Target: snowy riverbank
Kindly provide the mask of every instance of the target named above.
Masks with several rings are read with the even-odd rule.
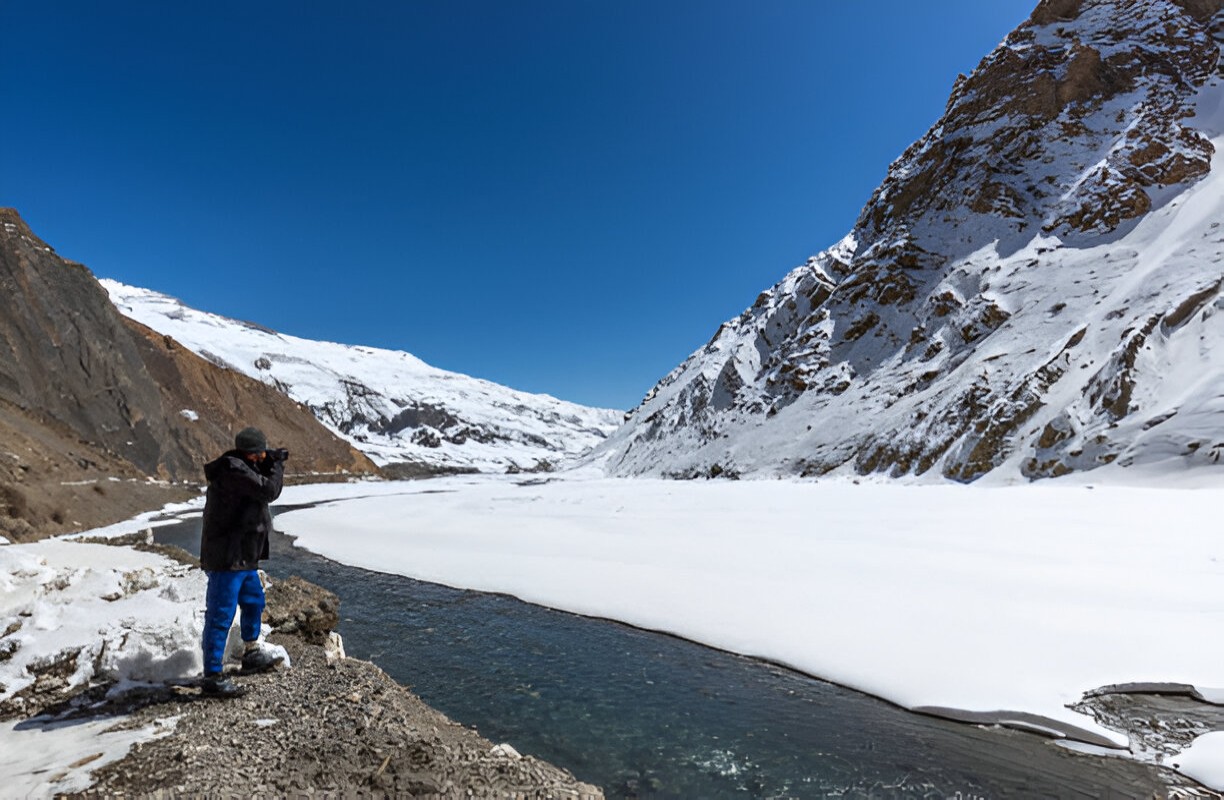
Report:
[[[449,795],[474,789],[477,796],[543,796],[593,800],[603,794],[556,767],[487,740],[430,708],[372,664],[353,659],[336,660],[322,648],[288,636],[266,646],[285,649],[288,667],[270,674],[241,678],[250,691],[238,700],[203,699],[192,682],[201,669],[199,642],[205,585],[203,572],[169,558],[127,547],[56,539],[30,544],[0,544],[0,721],[0,773],[5,776],[4,796],[46,797],[86,793],[202,795],[230,785],[251,794],[282,796],[311,789],[341,793],[420,794]],[[84,535],[109,538],[149,527],[145,517]],[[185,514],[198,513],[198,502],[179,507]]]
[[[1190,490],[1048,484],[1001,488],[824,482],[689,482],[588,479],[543,480],[520,477],[460,477],[421,483],[302,487],[286,493],[285,504],[351,499],[280,515],[277,527],[298,538],[299,545],[344,563],[470,589],[507,593],[543,605],[668,632],[727,650],[768,659],[915,708],[1047,731],[1103,747],[1126,748],[1127,737],[1068,707],[1098,687],[1138,682],[1189,684],[1210,696],[1224,683],[1224,643],[1213,634],[1224,611],[1224,549],[1211,522],[1223,496],[1218,488]],[[1170,762],[1199,781],[1224,789],[1220,733],[1210,733]]]
[[[203,573],[158,555],[117,547],[52,539],[30,544],[0,546],[0,671],[0,712],[21,715],[0,724],[0,772],[6,776],[6,789],[19,796],[44,796],[88,787],[90,772],[122,757],[134,743],[164,735],[174,728],[174,720],[132,730],[107,732],[115,720],[53,724],[31,723],[25,718],[29,710],[56,703],[64,695],[97,679],[114,680],[118,692],[140,684],[178,679],[197,674],[202,667],[198,650],[205,583]],[[148,525],[141,519],[92,533],[116,535],[133,532]]]

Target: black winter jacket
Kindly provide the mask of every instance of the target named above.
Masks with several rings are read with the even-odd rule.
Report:
[[[208,482],[200,552],[201,567],[207,571],[221,571],[255,569],[259,560],[269,558],[269,535],[272,525],[268,504],[278,498],[282,490],[284,462],[267,460],[253,464],[243,458],[240,451],[232,450],[209,463],[203,468]]]

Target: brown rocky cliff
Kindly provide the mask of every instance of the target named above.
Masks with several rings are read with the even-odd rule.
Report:
[[[1207,174],[1213,147],[1184,123],[1190,112],[1187,87],[1200,86],[1214,71],[1220,48],[1211,34],[1210,20],[1224,5],[1220,0],[1181,0],[1157,5],[1145,0],[1043,0],[1026,23],[1013,32],[971,75],[957,80],[943,117],[895,163],[859,219],[859,240],[918,231],[924,221],[938,228],[967,221],[964,208],[998,218],[986,241],[1040,228],[1060,234],[1109,232],[1151,210],[1151,189],[1188,182]],[[1111,114],[1096,114],[1109,105]]]
[[[32,232],[14,209],[0,209],[0,536],[20,540],[107,524],[197,493],[203,463],[232,446],[234,432],[249,424],[261,426],[275,445],[291,449],[290,475],[378,474],[377,466],[322,426],[310,412],[264,384],[212,364],[121,316],[87,267],[64,260]]]
[[[95,449],[130,462],[145,474],[172,477],[181,463],[176,458],[166,465],[161,444],[168,439],[168,427],[160,415],[157,391],[121,318],[92,274],[83,266],[65,261],[31,231],[14,209],[0,209],[0,401],[21,410],[32,419],[66,428]]]

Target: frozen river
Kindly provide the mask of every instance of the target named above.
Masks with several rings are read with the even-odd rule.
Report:
[[[581,779],[603,786],[609,797],[705,798],[850,797],[1150,796],[1164,784],[1155,768],[1119,759],[1078,755],[1032,734],[960,724],[907,712],[883,701],[777,667],[666,636],[534,606],[505,596],[465,591],[341,565],[291,546],[289,537],[276,536],[266,569],[273,577],[297,574],[341,596],[342,632],[349,655],[372,661],[435,707],[486,736],[570,769]],[[199,519],[155,530],[157,539],[198,551]]]

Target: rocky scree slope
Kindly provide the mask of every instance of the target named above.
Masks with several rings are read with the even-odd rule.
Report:
[[[117,313],[104,290],[86,267],[63,259],[34,234],[14,209],[0,209],[0,536],[16,541],[108,524],[147,509],[196,494],[195,487],[175,484],[202,480],[202,463],[231,446],[233,434],[247,424],[260,424],[280,442],[303,455],[294,469],[327,473],[375,474],[374,464],[328,432],[311,414],[260,383],[216,368],[165,338],[138,327]]]
[[[310,409],[322,423],[365,453],[391,477],[463,471],[547,471],[564,459],[579,455],[599,443],[619,424],[623,412],[582,406],[545,395],[520,392],[501,385],[432,367],[409,353],[303,339],[191,308],[172,297],[108,280],[102,281],[115,305],[125,315],[180,342],[214,364],[263,382]]]
[[[847,238],[792,271],[652,389],[625,426],[594,454],[613,473],[677,476],[869,474],[958,480],[1040,478],[1112,465],[1163,469],[1215,463],[1224,444],[1224,347],[1224,298],[1224,186],[1216,151],[1224,139],[1224,96],[1220,68],[1221,0],[1047,0],[969,75],[958,77],[942,118],[892,165]]]

